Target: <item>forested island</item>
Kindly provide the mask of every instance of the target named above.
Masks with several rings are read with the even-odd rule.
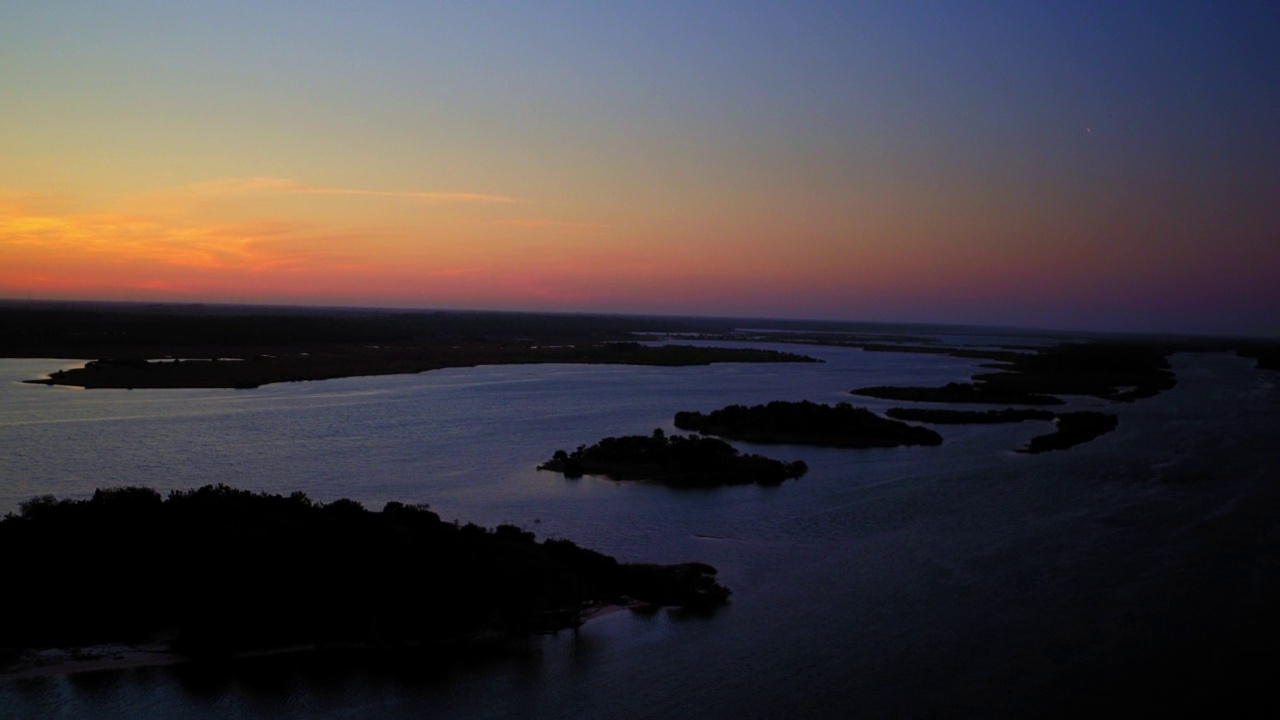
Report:
[[[905,445],[940,445],[943,438],[933,430],[880,417],[866,409],[841,402],[833,406],[806,401],[794,402],[774,401],[767,404],[751,406],[731,405],[707,413],[683,411],[676,414],[674,422],[677,428],[749,442],[769,444],[800,444],[842,448],[895,447]]]
[[[1099,436],[1115,430],[1118,425],[1118,419],[1115,415],[1092,411],[1082,411],[1058,414],[1056,418],[1057,427],[1053,433],[1033,437],[1025,448],[1018,450],[1023,453],[1034,454],[1049,451],[1066,449],[1089,441]]]
[[[676,487],[709,487],[751,484],[776,485],[786,480],[800,477],[808,470],[804,461],[784,462],[754,454],[743,454],[722,440],[697,436],[667,435],[659,428],[653,434],[605,438],[591,446],[581,445],[572,452],[559,450],[537,469],[563,473],[568,479],[587,475],[601,475],[616,480],[643,480]]]
[[[579,625],[585,611],[607,604],[648,603],[704,613],[726,602],[730,591],[715,581],[716,569],[699,563],[663,566],[625,563],[562,539],[537,541],[532,533],[507,524],[492,530],[445,522],[427,508],[392,502],[376,513],[349,499],[320,504],[298,492],[286,497],[216,485],[162,495],[146,487],[100,489],[87,501],[34,498],[0,521],[0,552],[5,558],[5,612],[0,615],[0,666],[14,667],[33,649],[116,643],[158,643],[189,658],[223,658],[246,652],[301,646],[352,646],[384,652],[426,653],[441,657],[484,638],[510,638]]]

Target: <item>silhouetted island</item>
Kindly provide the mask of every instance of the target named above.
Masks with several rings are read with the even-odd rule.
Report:
[[[617,480],[645,480],[677,487],[706,487],[751,484],[776,485],[788,479],[798,478],[808,470],[804,461],[784,462],[754,454],[743,454],[722,440],[697,436],[667,435],[659,428],[650,435],[608,437],[589,447],[581,445],[572,452],[557,450],[551,459],[537,468],[562,473],[569,479],[587,475],[601,475]]]
[[[1054,432],[1032,438],[1026,447],[1018,451],[1023,453],[1034,454],[1049,451],[1066,449],[1089,441],[1101,435],[1115,430],[1118,425],[1118,418],[1114,415],[1092,411],[1061,413],[1056,418],[1057,427]]]
[[[895,407],[884,411],[887,416],[903,421],[922,422],[937,424],[988,424],[1021,422],[1028,420],[1054,420],[1057,416],[1054,412],[1046,410],[1019,408],[1008,408],[997,410],[975,411],[929,408],[909,408]]]
[[[844,448],[894,447],[905,445],[940,445],[943,439],[934,430],[880,417],[866,409],[841,402],[833,406],[806,401],[794,402],[774,401],[764,405],[747,406],[732,405],[707,413],[683,411],[676,414],[674,424],[682,429],[749,442],[772,444],[800,444]]]
[[[162,496],[153,489],[134,487],[100,490],[88,501],[36,497],[0,521],[0,553],[5,559],[5,612],[0,615],[0,665],[12,665],[31,649],[115,643],[161,643],[190,658],[223,657],[246,651],[298,646],[337,645],[398,652],[426,652],[439,659],[482,638],[512,638],[581,624],[583,612],[602,604],[643,603],[705,612],[725,602],[730,592],[715,581],[715,568],[699,563],[666,566],[624,563],[561,539],[538,542],[532,533],[507,524],[493,530],[443,521],[429,509],[392,502],[376,513],[349,499],[319,504],[298,492],[286,497],[217,485]]]
[[[887,386],[872,386],[851,390],[852,394],[883,399],[928,402],[991,404],[1058,405],[1064,403],[1060,398],[984,383],[953,383],[940,387]]]

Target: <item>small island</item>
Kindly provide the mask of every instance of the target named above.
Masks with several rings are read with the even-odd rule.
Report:
[[[1116,429],[1119,419],[1114,415],[1092,411],[1079,411],[1059,414],[1056,419],[1057,427],[1053,433],[1033,437],[1025,448],[1017,451],[1028,454],[1035,454],[1048,451],[1067,449],[1086,442]]]
[[[600,474],[615,480],[643,480],[676,487],[708,487],[752,484],[777,485],[788,479],[798,478],[808,471],[804,461],[784,462],[754,454],[743,454],[722,440],[697,436],[667,435],[659,428],[650,435],[608,437],[589,447],[581,445],[572,452],[559,450],[537,469],[563,473],[568,479]]]
[[[953,383],[940,387],[887,386],[872,386],[851,390],[852,394],[883,399],[903,401],[1016,405],[1060,405],[1064,402],[1056,397],[1034,393],[1019,389],[998,386],[990,383]]]
[[[1022,422],[1029,420],[1051,421],[1058,417],[1054,412],[1045,410],[1021,408],[1008,408],[996,410],[976,411],[930,408],[909,408],[895,407],[884,411],[887,416],[898,420],[936,424],[990,424]]]
[[[765,444],[799,444],[843,448],[896,447],[906,445],[941,445],[942,437],[934,430],[880,417],[866,409],[841,402],[833,406],[806,401],[794,402],[774,401],[764,405],[750,406],[732,405],[704,414],[700,412],[678,412],[675,417],[675,425],[682,429],[744,441]]]
[[[183,658],[214,659],[283,649],[352,648],[378,653],[419,653],[442,662],[469,647],[579,625],[594,608],[639,603],[705,613],[726,602],[730,591],[715,581],[716,569],[701,563],[671,565],[627,564],[562,539],[537,541],[532,533],[508,524],[492,529],[443,521],[426,507],[392,502],[376,513],[349,499],[320,504],[298,492],[286,497],[216,485],[170,493],[166,500],[154,489],[133,487],[98,490],[88,501],[35,497],[0,521],[0,551],[6,559],[6,611],[0,618],[0,672],[31,667],[34,650],[116,644],[158,646]]]

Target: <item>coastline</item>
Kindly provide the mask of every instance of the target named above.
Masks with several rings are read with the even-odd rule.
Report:
[[[611,341],[549,346],[533,344],[483,343],[448,346],[333,348],[294,349],[286,354],[250,354],[227,348],[206,356],[184,359],[176,356],[151,354],[119,357],[97,355],[98,359],[86,360],[82,367],[52,370],[46,377],[22,381],[29,384],[68,386],[93,389],[252,389],[268,384],[368,376],[421,373],[432,370],[493,365],[538,364],[555,363],[666,366],[691,366],[730,362],[817,362],[806,356],[770,350],[672,345],[643,345],[632,342]]]

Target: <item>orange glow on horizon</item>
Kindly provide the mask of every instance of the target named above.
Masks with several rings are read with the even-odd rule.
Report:
[[[633,224],[561,219],[524,200],[480,193],[385,192],[322,187],[280,178],[210,181],[124,198],[94,208],[67,198],[0,197],[0,296],[22,298],[367,305],[689,314],[885,317],[962,306],[990,313],[1015,312],[1020,298],[1037,298],[1038,306],[1102,306],[1112,297],[1140,306],[1144,297],[1165,295],[1162,282],[1194,276],[1194,256],[1168,255],[1166,264],[1155,267],[1124,248],[1059,241],[1032,246],[1010,242],[1024,229],[1018,217],[1005,215],[985,226],[976,215],[947,227],[945,244],[930,239],[943,233],[920,217],[904,223],[897,209],[839,224],[827,219],[796,222],[786,208],[752,207],[739,213]],[[373,226],[390,211],[394,221]]]

